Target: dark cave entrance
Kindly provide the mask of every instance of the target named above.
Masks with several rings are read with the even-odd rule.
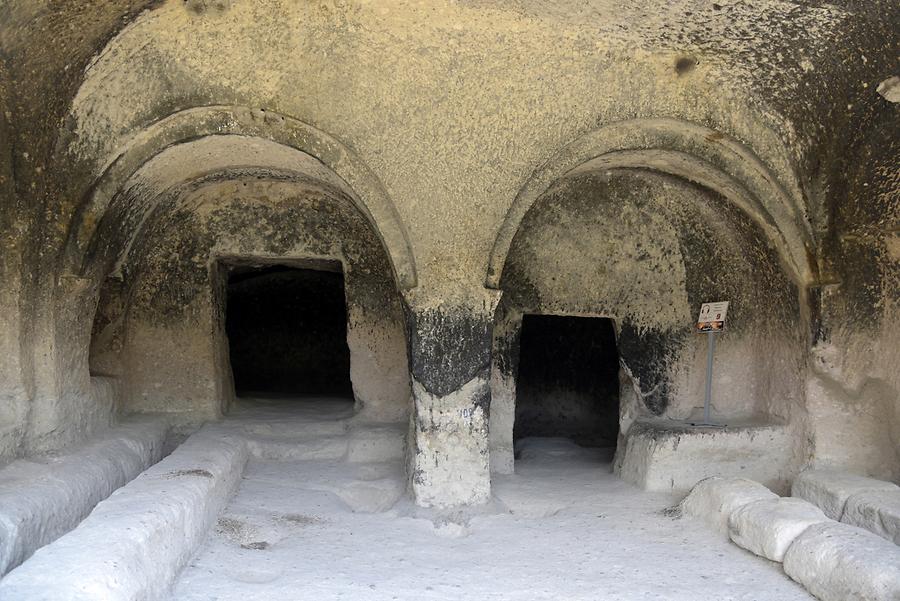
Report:
[[[300,268],[283,265],[253,266],[234,265],[230,267],[227,283],[225,329],[228,340],[230,362],[237,396],[320,396],[353,398],[350,376],[350,353],[347,341],[347,313],[342,266],[339,261],[317,261],[314,268]]]
[[[525,315],[522,322],[519,365],[516,386],[516,405],[513,437],[515,441],[528,437],[562,437],[571,439],[581,446],[614,448],[617,442],[619,426],[619,359],[613,322],[607,318],[536,315]]]

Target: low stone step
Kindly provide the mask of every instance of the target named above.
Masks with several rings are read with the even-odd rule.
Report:
[[[335,460],[344,459],[348,456],[349,437],[344,434],[337,436],[324,436],[301,439],[281,437],[248,437],[247,441],[250,452],[256,458],[268,460],[295,461],[320,460]]]
[[[302,421],[257,422],[248,424],[243,427],[243,431],[250,436],[261,436],[269,438],[281,437],[295,439],[302,439],[311,437],[334,436],[347,433],[349,429],[349,420]]]
[[[404,457],[406,431],[404,425],[385,425],[381,426],[373,426],[357,427],[352,430],[349,435],[348,461],[358,463],[397,461],[402,461]]]

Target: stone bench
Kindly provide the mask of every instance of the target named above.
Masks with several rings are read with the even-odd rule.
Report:
[[[162,418],[136,417],[125,421],[88,442],[59,455],[17,460],[0,470],[0,577],[15,568],[40,548],[70,531],[100,502],[161,458],[168,426]]]
[[[240,481],[249,453],[245,440],[207,425],[190,437],[170,455],[101,502],[77,528],[36,552],[31,558],[0,581],[0,599],[26,599],[33,601],[130,601],[161,599],[204,538]]]
[[[721,532],[723,520],[727,520],[729,535],[734,543],[756,554],[774,561],[782,562],[786,574],[801,584],[822,601],[900,601],[900,550],[891,542],[864,529],[832,520],[818,507],[800,498],[781,498],[758,483],[739,478],[709,478],[698,483],[679,506],[682,515],[703,519]],[[830,512],[841,506],[844,517],[865,516],[864,521],[875,520],[868,514],[872,507],[886,507],[883,497],[893,498],[894,491],[889,486],[886,491],[862,492],[848,495],[834,490],[817,498],[827,500]],[[854,480],[844,479],[841,491],[845,491]]]

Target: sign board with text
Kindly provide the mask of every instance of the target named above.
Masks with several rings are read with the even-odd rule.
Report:
[[[721,301],[702,304],[697,324],[697,331],[702,332],[720,331],[724,330],[729,301]]]

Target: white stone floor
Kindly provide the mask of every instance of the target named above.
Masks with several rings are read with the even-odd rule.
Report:
[[[403,494],[402,462],[348,463],[337,460],[250,461],[239,489],[205,543],[179,577],[170,598],[177,601],[416,600],[564,600],[771,601],[808,600],[813,598],[783,573],[779,565],[754,556],[713,534],[703,523],[665,516],[661,511],[680,500],[665,494],[648,494],[616,478],[604,453],[580,449],[565,441],[537,439],[525,442],[515,475],[494,477],[495,504],[468,515],[440,516],[415,509]],[[378,513],[353,512],[353,508],[379,509],[394,505]]]

